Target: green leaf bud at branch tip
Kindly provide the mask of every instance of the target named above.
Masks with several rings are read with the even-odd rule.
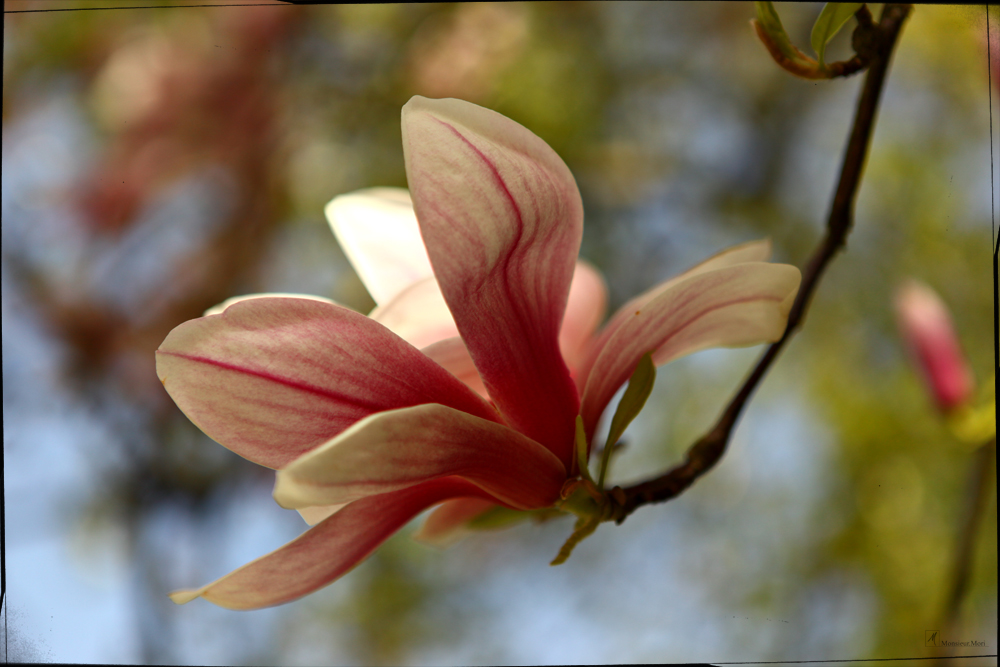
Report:
[[[752,26],[776,63],[785,70],[799,77],[811,80],[826,79],[851,75],[866,67],[872,57],[872,49],[868,48],[872,32],[875,28],[870,19],[870,15],[864,3],[828,3],[814,25],[811,37],[813,47],[819,57],[819,62],[806,55],[791,43],[772,2],[754,2],[757,18],[750,21]],[[857,55],[849,60],[825,64],[824,57],[826,44],[834,37],[853,14],[859,24],[851,41]]]
[[[818,58],[819,67],[824,68],[824,58],[826,46],[843,27],[850,18],[862,7],[864,3],[826,3],[814,25],[811,34],[811,45]]]

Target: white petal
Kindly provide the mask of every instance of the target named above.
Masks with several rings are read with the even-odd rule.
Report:
[[[387,304],[406,287],[433,274],[408,192],[398,188],[372,188],[336,197],[325,208],[326,217],[346,255],[372,297],[378,305]]]

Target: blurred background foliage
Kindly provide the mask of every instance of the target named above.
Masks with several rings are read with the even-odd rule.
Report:
[[[949,305],[978,382],[991,382],[990,115],[984,8],[918,5],[903,32],[883,100],[852,235],[819,289],[805,324],[757,394],[720,466],[677,501],[641,510],[620,527],[605,525],[559,569],[547,565],[571,529],[568,520],[475,535],[439,554],[398,535],[342,581],[297,603],[255,612],[228,612],[201,601],[174,607],[165,593],[211,580],[297,536],[305,524],[270,501],[271,475],[211,442],[178,411],[155,378],[153,351],[171,328],[235,293],[278,291],[320,294],[367,313],[373,304],[328,230],[321,209],[334,195],[374,185],[405,186],[398,113],[410,96],[458,97],[495,109],[535,131],[565,159],[578,180],[587,212],[582,255],[605,272],[613,306],[729,244],[769,235],[778,260],[802,265],[821,233],[862,77],[830,82],[799,81],[775,67],[749,27],[752,3],[548,3],[186,7],[4,14],[3,111],[3,407],[10,660],[195,664],[508,664],[928,657],[924,631],[939,630],[970,478],[973,450],[951,437],[905,353],[890,308],[895,287],[909,275],[931,284]],[[703,352],[662,369],[647,411],[630,429],[612,475],[619,482],[647,478],[673,464],[713,419],[760,351]],[[993,475],[956,637],[987,642],[965,654],[996,653],[997,587],[996,487]],[[803,49],[821,3],[777,4],[788,32]],[[832,59],[848,57],[851,23],[828,47]],[[7,3],[6,10],[37,9],[44,3]],[[107,7],[96,0],[58,6]]]

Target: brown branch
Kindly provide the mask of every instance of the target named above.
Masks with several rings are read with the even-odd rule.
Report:
[[[837,187],[828,217],[827,233],[806,266],[801,286],[790,312],[783,337],[770,346],[724,411],[713,428],[689,449],[685,462],[657,478],[624,489],[625,502],[616,504],[614,518],[618,524],[640,506],[669,500],[679,495],[720,460],[743,408],[784,346],[801,324],[812,296],[826,267],[836,253],[844,244],[852,225],[854,204],[870,143],[880,96],[893,51],[903,24],[912,7],[906,4],[886,4],[871,39],[871,62],[858,104]]]

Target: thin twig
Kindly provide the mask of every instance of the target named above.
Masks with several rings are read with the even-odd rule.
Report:
[[[800,326],[812,296],[827,265],[844,243],[852,225],[854,204],[870,143],[880,96],[893,51],[903,24],[912,7],[906,4],[885,4],[877,28],[873,54],[858,104],[837,187],[828,217],[826,235],[805,268],[800,289],[789,314],[786,329],[781,339],[770,346],[724,411],[714,427],[689,449],[685,462],[655,479],[624,489],[625,502],[617,507],[614,516],[618,524],[640,506],[670,500],[681,493],[716,464],[722,456],[742,410],[785,344]]]

